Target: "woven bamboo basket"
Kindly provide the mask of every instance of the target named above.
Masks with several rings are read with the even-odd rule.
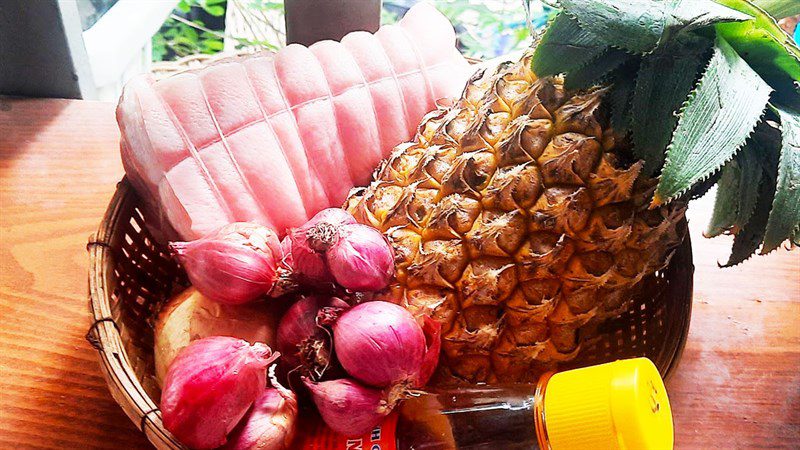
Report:
[[[113,397],[132,421],[157,449],[186,449],[183,445],[164,428],[158,406],[160,390],[155,380],[153,351],[155,318],[161,306],[173,295],[189,285],[184,272],[170,256],[165,246],[155,241],[148,231],[141,201],[126,178],[122,178],[98,229],[89,239],[89,295],[92,324],[85,338],[98,350],[102,371]],[[579,367],[631,357],[645,356],[651,359],[665,378],[673,372],[678,363],[688,332],[692,305],[693,267],[691,246],[685,218],[679,226],[685,237],[673,256],[667,268],[643,280],[644,288],[624,313],[599,323],[590,323],[578,357],[562,368]],[[246,51],[209,57],[189,57],[158,70],[156,76],[160,78],[245,56],[253,51]],[[470,59],[471,64],[481,62]]]
[[[153,342],[154,318],[160,307],[170,296],[187,285],[185,274],[170,257],[165,247],[154,241],[147,229],[139,198],[127,180],[123,179],[119,184],[97,232],[90,237],[88,247],[90,258],[89,280],[90,306],[93,322],[86,338],[98,350],[102,369],[112,395],[132,421],[158,449],[185,449],[164,427],[158,407],[160,393],[154,377]],[[638,356],[650,357],[665,378],[675,370],[688,332],[691,310],[693,270],[691,247],[688,234],[684,233],[686,237],[674,255],[667,268],[644,280],[645,287],[627,311],[597,325],[596,333],[583,343],[580,355],[570,366],[581,366]],[[680,226],[686,231],[685,219]]]

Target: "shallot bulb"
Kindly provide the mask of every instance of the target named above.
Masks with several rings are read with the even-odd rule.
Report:
[[[190,242],[172,242],[169,247],[184,267],[192,284],[201,293],[211,299],[226,304],[242,304],[253,300],[262,295],[271,293],[277,282],[277,264],[282,258],[282,252],[277,235],[270,228],[250,223],[233,223],[222,228],[212,235]]]
[[[281,244],[285,255],[284,263],[294,274],[298,278],[308,283],[330,283],[334,280],[327,266],[324,255],[312,248],[309,238],[309,234],[313,236],[320,229],[336,230],[341,226],[356,223],[355,218],[345,210],[338,208],[328,208],[319,212],[303,225],[288,232]]]
[[[394,256],[392,248],[387,239],[377,230],[368,226],[355,223],[355,219],[342,209],[331,208],[322,211],[305,224],[289,233],[285,239],[284,250],[289,249],[294,270],[305,279],[318,282],[327,282],[334,281],[341,286],[352,291],[376,291],[386,287],[394,274]]]
[[[295,229],[290,231],[281,242],[281,246],[284,252],[283,267],[290,277],[299,283],[315,285],[320,285],[328,283],[333,283],[334,280],[327,266],[324,256],[312,250],[308,245],[304,232]]]
[[[241,339],[217,336],[197,340],[185,347],[172,362],[165,378],[160,405],[164,426],[187,446],[197,449],[212,449],[225,444],[227,435],[231,432],[265,388],[266,382],[266,369],[280,354],[273,354],[268,346],[258,343],[252,345]]]
[[[347,308],[348,304],[339,298],[315,295],[302,298],[296,302],[288,309],[279,322],[277,333],[277,347],[282,355],[282,364],[291,369],[301,366],[318,378],[331,363],[331,338],[328,332],[317,323],[317,314],[324,307]]]
[[[437,363],[440,343],[439,328],[431,323],[423,329],[407,309],[392,303],[381,301],[373,301],[360,304],[347,310],[332,322],[334,345],[339,362],[352,377],[368,385],[382,388],[400,384],[409,387],[420,387],[431,375]],[[327,308],[322,312],[331,312]]]
[[[387,416],[402,398],[402,394],[396,391],[378,389],[362,385],[354,380],[346,379],[318,382],[317,383],[303,377],[303,381],[310,392],[313,400],[324,422],[334,431],[345,436],[354,436],[369,432]]]
[[[248,450],[252,449],[265,450],[282,450],[290,448],[294,434],[298,411],[298,405],[296,395],[290,390],[279,384],[273,375],[271,381],[272,387],[268,387],[255,401],[249,413],[231,434],[226,445],[222,448],[226,450]]]
[[[340,228],[338,238],[325,253],[327,263],[331,273],[338,284],[347,289],[354,291],[374,291],[382,289],[388,285],[394,274],[394,254],[391,246],[385,236],[376,229],[366,225],[358,224],[351,224]]]

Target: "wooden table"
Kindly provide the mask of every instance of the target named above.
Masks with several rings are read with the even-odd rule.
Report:
[[[0,99],[0,448],[147,448],[148,443],[113,401],[100,374],[95,350],[83,340],[88,324],[85,240],[98,224],[122,171],[117,149],[118,136],[113,104],[81,101]],[[730,238],[708,240],[699,236],[710,214],[711,197],[695,202],[689,211],[696,264],[694,313],[690,334],[681,365],[668,384],[675,419],[677,448],[718,448],[795,447],[800,446],[800,253],[782,250],[767,257],[759,257],[733,269],[718,269],[716,263],[727,256]]]

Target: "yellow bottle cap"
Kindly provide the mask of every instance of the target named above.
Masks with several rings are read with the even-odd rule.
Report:
[[[657,450],[673,448],[673,425],[671,411],[664,383],[655,365],[648,358],[636,358],[557,373],[551,377],[545,388],[543,412],[546,436],[552,450],[590,449],[595,450]]]

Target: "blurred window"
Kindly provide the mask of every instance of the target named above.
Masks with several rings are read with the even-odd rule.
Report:
[[[100,18],[104,14],[115,4],[120,0],[78,0],[77,3],[78,11],[80,16],[82,31],[85,31],[92,27]]]

